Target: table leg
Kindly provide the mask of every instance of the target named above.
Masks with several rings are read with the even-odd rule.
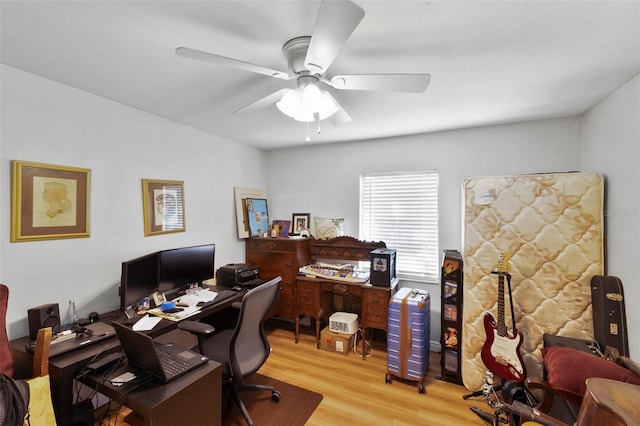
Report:
[[[316,337],[316,348],[319,349],[320,347],[320,319],[319,317],[315,319]]]
[[[366,358],[366,341],[368,328],[367,327],[363,327],[362,332],[362,359],[365,360]]]
[[[63,374],[56,369],[50,367],[51,395],[57,424],[62,426],[71,425],[72,421],[73,401],[73,375]]]

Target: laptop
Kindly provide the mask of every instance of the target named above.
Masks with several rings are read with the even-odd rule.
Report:
[[[163,383],[168,383],[206,363],[210,358],[196,352],[171,344],[161,344],[154,342],[150,336],[133,330],[119,323],[113,322],[113,326],[120,340],[121,345],[129,363],[150,374]]]

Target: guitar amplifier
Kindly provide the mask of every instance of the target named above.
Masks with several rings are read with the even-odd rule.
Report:
[[[259,267],[253,265],[237,263],[239,264],[230,264],[220,267],[216,273],[216,285],[224,287],[245,286],[252,286],[265,282],[258,279],[259,271]]]

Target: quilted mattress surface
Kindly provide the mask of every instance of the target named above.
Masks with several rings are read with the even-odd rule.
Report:
[[[498,278],[490,272],[495,270],[502,253],[510,255],[511,282],[516,328],[524,334],[520,352],[525,364],[527,377],[542,378],[542,338],[545,333],[588,339],[593,338],[590,280],[593,275],[604,273],[604,234],[603,201],[604,185],[602,176],[588,173],[552,173],[528,175],[466,178],[463,182],[463,242],[464,272],[462,354],[462,376],[464,385],[469,389],[476,390],[482,387],[487,369],[481,358],[481,352],[486,336],[483,321],[486,311],[497,317]],[[508,329],[512,327],[510,302],[508,292],[505,296],[505,321]]]

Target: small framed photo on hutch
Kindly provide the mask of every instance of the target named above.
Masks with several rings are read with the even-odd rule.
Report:
[[[39,240],[73,238],[89,237],[89,215],[90,169],[13,160],[12,165],[11,242],[35,241]]]
[[[145,236],[149,236],[168,233],[183,232],[186,230],[185,222],[184,183],[181,181],[142,179]]]
[[[293,213],[292,216],[291,231],[291,235],[300,235],[301,231],[309,229],[310,223],[310,213]]]
[[[251,237],[261,237],[269,233],[269,220],[267,204],[267,200],[263,198],[246,198],[244,202],[246,214],[247,214],[247,221],[249,228],[249,233]]]

